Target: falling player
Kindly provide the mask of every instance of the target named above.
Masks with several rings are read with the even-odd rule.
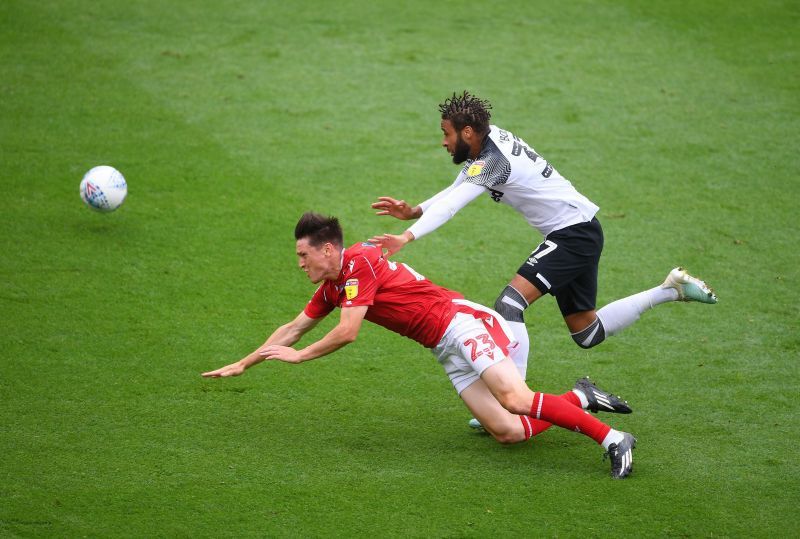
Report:
[[[306,212],[295,227],[296,248],[300,266],[313,283],[321,283],[311,300],[295,319],[275,330],[262,346],[241,360],[202,375],[215,378],[240,375],[248,368],[267,359],[298,363],[327,355],[355,340],[365,319],[412,339],[432,349],[465,404],[490,434],[502,443],[523,442],[554,424],[587,436],[605,447],[611,460],[611,475],[615,478],[625,478],[632,471],[632,453],[636,440],[631,434],[615,430],[587,413],[583,409],[599,410],[598,403],[602,401],[604,412],[631,413],[627,403],[600,389],[586,379],[578,381],[575,388],[562,395],[546,394],[530,390],[507,355],[517,344],[506,321],[495,311],[466,300],[459,294],[434,284],[408,266],[385,260],[380,249],[369,243],[359,243],[344,249],[342,230],[337,219]],[[339,323],[321,339],[301,349],[291,347],[336,307],[342,308]]]

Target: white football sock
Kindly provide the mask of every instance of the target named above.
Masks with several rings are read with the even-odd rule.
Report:
[[[596,314],[602,323],[606,336],[614,335],[637,321],[644,312],[659,304],[677,300],[679,295],[675,289],[658,287],[653,288],[613,302],[598,310]]]
[[[587,398],[585,394],[582,390],[576,389],[572,389],[572,390],[580,400],[581,408],[585,410],[587,409],[589,404]]]
[[[530,346],[528,333],[525,324],[520,322],[508,322],[515,339],[518,343],[516,349],[510,351],[510,355],[523,379],[525,381],[527,369],[529,348]]]
[[[614,429],[611,429],[602,442],[601,444],[607,451],[611,444],[620,443],[624,438],[623,433]]]

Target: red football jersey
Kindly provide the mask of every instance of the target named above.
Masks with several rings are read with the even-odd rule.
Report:
[[[312,318],[321,318],[330,313],[335,307],[368,306],[365,319],[412,339],[429,348],[437,346],[456,311],[451,299],[464,298],[461,294],[436,285],[404,264],[384,259],[380,249],[369,243],[358,243],[344,250],[342,268],[339,277],[334,281],[326,280],[321,284],[304,310],[305,314]]]

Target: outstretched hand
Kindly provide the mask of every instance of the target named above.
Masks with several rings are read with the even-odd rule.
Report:
[[[378,210],[375,215],[389,215],[401,220],[408,220],[413,219],[417,216],[414,209],[403,200],[398,200],[391,197],[381,196],[383,197],[378,197],[378,201],[371,204],[371,208]]]
[[[202,373],[202,377],[210,377],[215,378],[222,377],[239,376],[245,371],[245,367],[238,362],[231,364],[213,371]]]
[[[270,360],[278,360],[290,363],[299,363],[303,361],[300,355],[300,352],[290,347],[278,345],[267,345],[258,350],[259,355],[265,359]]]
[[[410,241],[408,237],[404,234],[401,235],[387,234],[378,235],[367,240],[378,247],[386,250],[386,258],[390,257],[399,251],[404,245]]]

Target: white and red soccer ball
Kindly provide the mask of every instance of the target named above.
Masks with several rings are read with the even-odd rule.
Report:
[[[89,170],[84,176],[80,185],[80,195],[85,204],[94,210],[102,212],[110,212],[116,210],[124,201],[127,195],[127,184],[122,174],[112,166],[98,166]]]

